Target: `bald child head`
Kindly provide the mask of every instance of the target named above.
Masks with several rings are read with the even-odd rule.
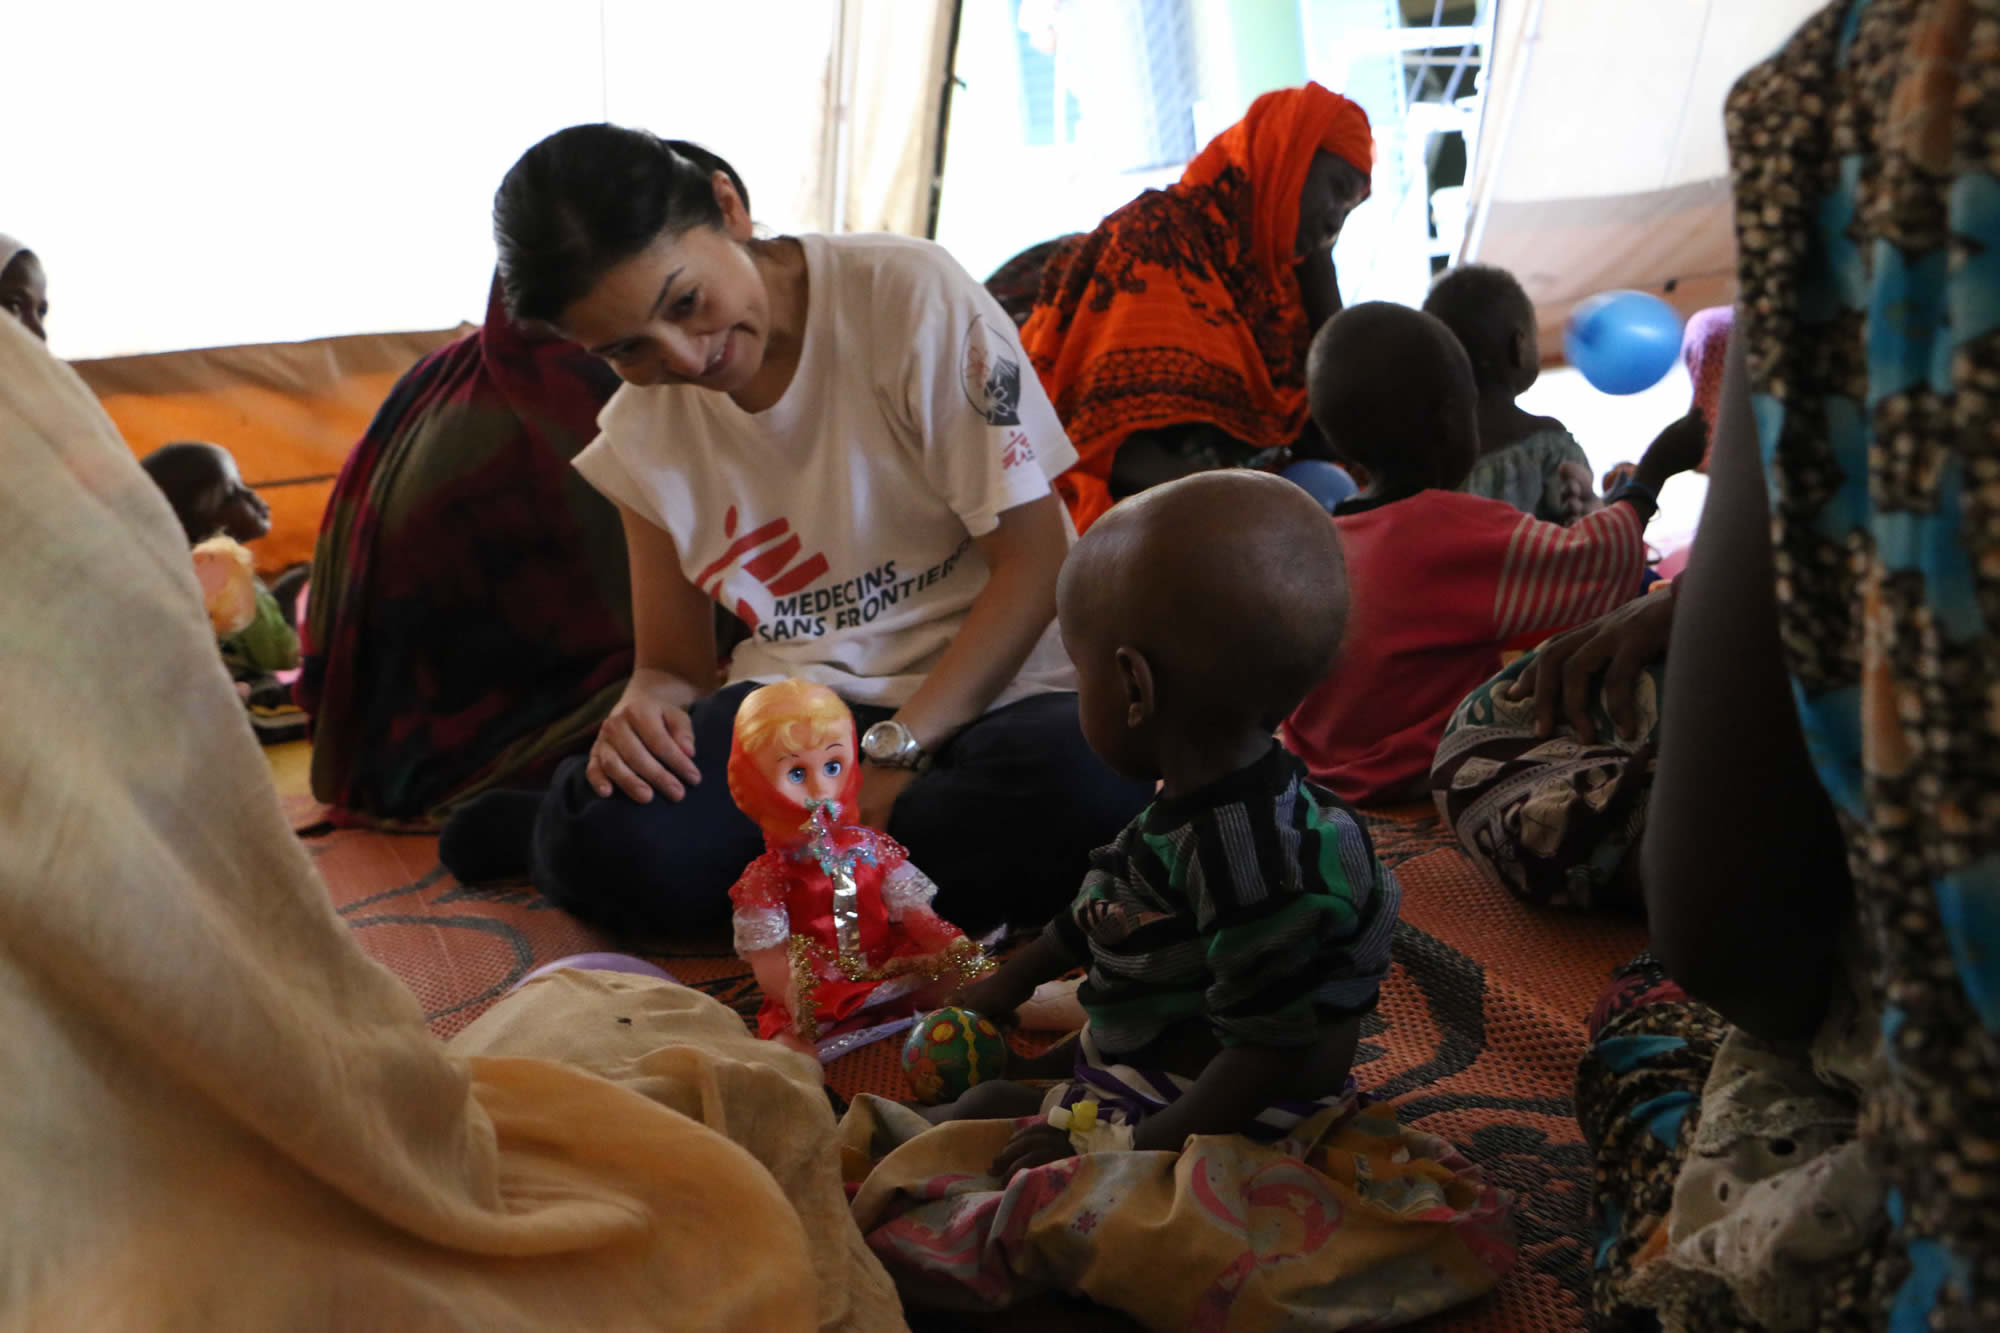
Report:
[[[1242,469],[1200,473],[1149,490],[1114,507],[1085,534],[1065,564],[1057,591],[1063,637],[1078,667],[1086,736],[1105,758],[1125,772],[1145,772],[1142,731],[1167,728],[1182,736],[1209,736],[1253,727],[1268,734],[1329,671],[1344,628],[1348,601],[1344,567],[1333,522],[1304,490],[1281,478]]]

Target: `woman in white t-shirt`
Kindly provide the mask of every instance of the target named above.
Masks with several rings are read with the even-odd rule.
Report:
[[[620,126],[585,125],[548,137],[513,166],[496,196],[495,223],[506,302],[516,319],[545,322],[609,362],[626,382],[601,414],[599,438],[575,460],[584,477],[620,506],[631,566],[637,668],[588,755],[564,762],[547,794],[493,793],[463,807],[447,827],[441,855],[463,880],[529,873],[553,902],[611,929],[644,934],[727,919],[727,889],[763,845],[756,827],[733,807],[722,776],[736,707],[754,684],[797,675],[826,683],[850,703],[862,732],[862,820],[895,836],[940,887],[939,911],[962,926],[1045,919],[1074,893],[1092,848],[1111,840],[1151,794],[1109,772],[1082,741],[1071,668],[1053,626],[1055,578],[1075,534],[1051,482],[1076,456],[999,305],[937,245],[894,236],[753,237],[745,186],[721,158]],[[710,600],[749,627],[721,669]]]

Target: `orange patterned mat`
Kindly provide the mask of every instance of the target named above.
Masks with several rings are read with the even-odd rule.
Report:
[[[1367,1086],[1396,1103],[1408,1121],[1451,1139],[1521,1201],[1522,1262],[1488,1300],[1425,1326],[1473,1333],[1538,1333],[1583,1328],[1589,1265],[1586,1220],[1590,1167],[1572,1115],[1570,1082],[1584,1043],[1583,1022],[1610,971],[1644,946],[1644,931],[1630,923],[1533,912],[1482,880],[1427,811],[1371,818],[1381,855],[1401,876],[1405,892],[1392,972],[1378,1013],[1367,1023],[1356,1075]],[[437,863],[435,838],[314,830],[307,841],[339,911],[364,947],[412,987],[440,1037],[456,1032],[535,966],[560,956],[610,947],[609,942],[524,889],[474,890],[458,885]],[[754,984],[723,936],[677,943],[647,954],[677,976],[748,1015],[758,1002]],[[906,1097],[894,1040],[838,1060],[828,1081],[844,1097],[863,1091]],[[288,800],[302,828],[311,821],[310,803]]]

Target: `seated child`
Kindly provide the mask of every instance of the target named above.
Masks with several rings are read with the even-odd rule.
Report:
[[[1088,1018],[1075,1053],[1061,1048],[1076,1080],[1047,1096],[1020,1083],[984,1082],[933,1119],[1007,1118],[1095,1101],[1114,1146],[1178,1151],[1188,1135],[1242,1133],[1271,1140],[1347,1094],[1361,1016],[1373,1009],[1387,969],[1401,890],[1356,815],[1305,776],[1300,762],[1273,741],[1273,727],[1325,671],[1340,644],[1348,600],[1339,544],[1326,514],[1305,491],[1275,476],[1230,469],[1169,482],[1114,507],[1083,536],[1066,561],[1058,586],[1059,628],[1077,668],[1082,729],[1093,750],[1125,777],[1161,782],[1160,795],[1111,845],[1093,854],[1093,867],[1070,909],[990,976],[960,990],[956,1002],[992,1018],[1010,1016],[1041,983],[1088,964],[1079,998]],[[1072,1139],[1060,1126],[1038,1121],[1015,1136],[992,1169],[1000,1178],[1072,1154]]]
[[[1459,491],[1478,454],[1477,391],[1468,355],[1447,326],[1428,314],[1380,302],[1351,307],[1325,324],[1311,346],[1307,370],[1310,411],[1335,450],[1369,472],[1370,487],[1335,509],[1352,597],[1347,649],[1283,725],[1281,736],[1314,776],[1348,801],[1428,800],[1428,776],[1446,720],[1468,693],[1499,671],[1505,644],[1588,622],[1639,592],[1647,564],[1643,533],[1666,479],[1699,463],[1706,437],[1698,412],[1674,422],[1652,442],[1632,481],[1602,509],[1566,528],[1543,521],[1503,503]]]
[[[141,466],[165,494],[193,548],[219,536],[245,546],[265,536],[270,528],[270,510],[265,501],[243,482],[232,454],[217,445],[197,441],[168,444],[141,459]],[[291,701],[289,691],[272,674],[298,666],[299,646],[295,630],[270,591],[259,581],[254,581],[255,610],[246,627],[219,640],[222,656],[244,697],[259,739],[268,745],[302,737],[306,732],[305,716]]]
[[[1477,396],[1478,458],[1461,489],[1470,494],[1500,500],[1544,520],[1567,524],[1598,509],[1588,457],[1559,420],[1527,414],[1514,401],[1537,381],[1540,367],[1539,334],[1533,305],[1513,275],[1502,268],[1474,264],[1451,269],[1437,279],[1422,309],[1444,323],[1459,340],[1470,360]]]

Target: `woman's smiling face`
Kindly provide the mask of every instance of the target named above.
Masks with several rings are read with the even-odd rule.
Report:
[[[610,268],[557,322],[562,334],[608,362],[625,381],[638,385],[692,384],[719,392],[735,392],[749,383],[762,365],[770,336],[770,295],[746,244],[752,234],[747,210],[725,175],[717,172],[714,188],[724,216],[721,228],[699,225],[679,234],[661,234],[648,248]]]

